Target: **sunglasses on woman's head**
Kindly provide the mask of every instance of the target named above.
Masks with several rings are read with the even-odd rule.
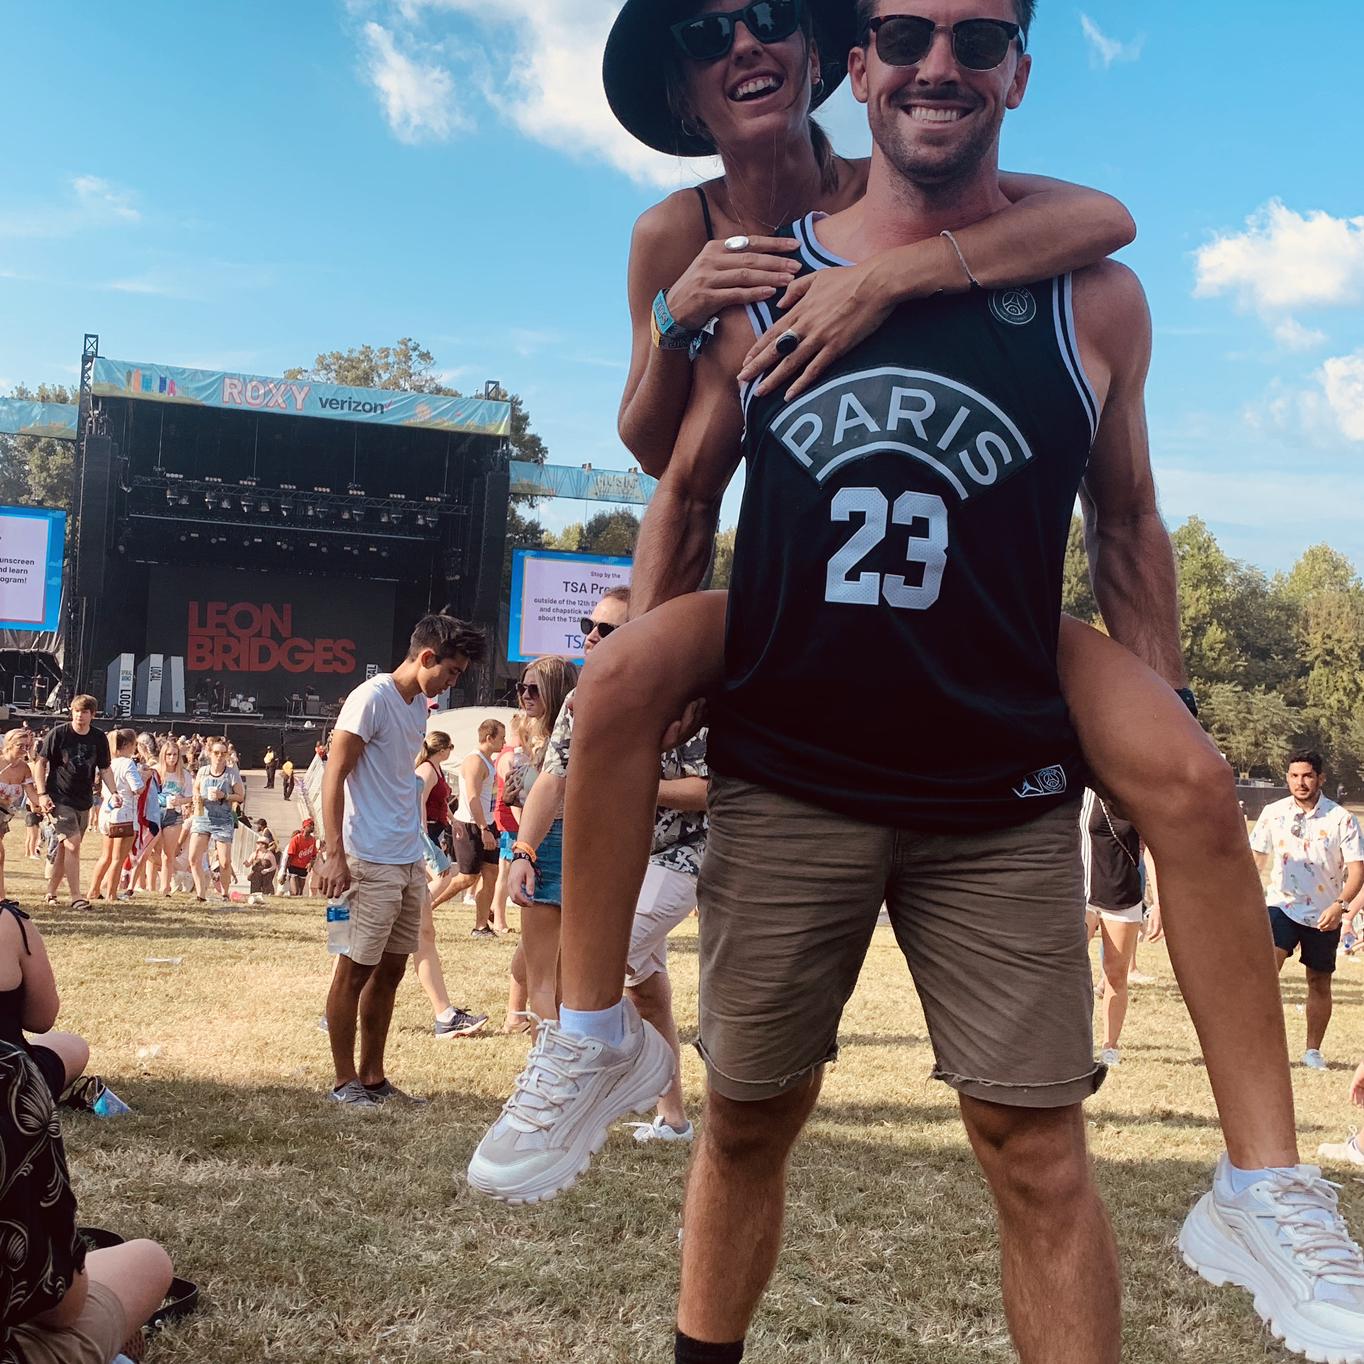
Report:
[[[939,26],[930,19],[913,15],[884,15],[873,19],[868,23],[867,38],[874,38],[877,55],[886,65],[907,66],[918,64],[928,56],[938,31],[950,33],[954,58],[962,68],[979,71],[992,70],[1003,62],[1013,41],[1021,35],[1019,24],[988,18],[967,19],[950,26]]]
[[[537,684],[533,683],[518,683],[515,688],[518,695],[526,699],[533,700],[538,700],[540,696],[540,690]]]
[[[753,36],[764,44],[773,44],[790,38],[799,28],[803,11],[803,0],[753,0],[753,2],[732,11],[700,15],[671,26],[671,32],[682,53],[691,60],[702,62],[714,61],[728,54],[732,47],[737,23],[741,20]]]
[[[613,624],[595,621],[591,617],[585,616],[580,619],[580,630],[585,639],[595,630],[601,639],[605,639],[618,627]]]

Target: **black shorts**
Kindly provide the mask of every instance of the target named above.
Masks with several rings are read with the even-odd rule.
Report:
[[[427,835],[446,856],[452,857],[452,831],[451,826],[434,821],[428,821],[426,825]]]
[[[303,881],[308,875],[310,869],[292,864],[286,864],[286,876]]]
[[[1305,969],[1323,973],[1332,973],[1336,970],[1337,952],[1342,934],[1340,926],[1329,932],[1299,923],[1292,919],[1278,906],[1269,906],[1269,915],[1275,946],[1291,956],[1300,947],[1300,957]]]
[[[451,832],[453,856],[460,873],[464,875],[479,874],[487,866],[496,866],[499,856],[497,848],[487,849],[483,845],[481,828],[475,824],[458,822],[453,825]]]
[[[28,811],[25,815],[25,827],[40,827],[42,822],[41,815],[33,811]]]
[[[47,1083],[54,1100],[58,1099],[66,1086],[65,1067],[61,1058],[55,1051],[38,1044],[30,1044],[28,1048],[29,1055]]]

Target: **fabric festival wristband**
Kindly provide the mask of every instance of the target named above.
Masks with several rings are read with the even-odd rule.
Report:
[[[518,841],[513,844],[513,853],[521,855],[533,863],[537,862],[536,850],[526,843],[522,841]]]
[[[655,348],[663,350],[689,350],[695,334],[681,327],[673,317],[667,303],[665,291],[660,290],[655,298],[652,309],[651,332]]]

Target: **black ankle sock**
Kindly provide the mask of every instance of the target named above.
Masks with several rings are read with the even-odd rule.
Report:
[[[677,1330],[675,1337],[675,1364],[740,1364],[744,1350],[744,1340],[728,1343],[709,1343],[696,1340]]]
[[[383,1089],[387,1082],[386,1078],[377,1083],[368,1083],[362,1082],[363,1087],[368,1091],[374,1092]]]

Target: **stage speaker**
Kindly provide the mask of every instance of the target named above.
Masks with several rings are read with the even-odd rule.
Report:
[[[482,535],[471,594],[465,599],[471,601],[471,616],[478,621],[496,620],[499,611],[505,553],[510,487],[509,473],[505,470],[492,470],[485,477]],[[452,595],[457,598],[464,595],[452,589]]]
[[[135,658],[133,653],[125,652],[115,657],[106,668],[105,716],[110,717],[125,717],[133,714]]]
[[[109,544],[109,525],[114,449],[113,441],[108,435],[91,435],[86,437],[80,491],[77,536],[78,571],[76,578],[76,593],[83,596],[98,596],[104,591]]]

